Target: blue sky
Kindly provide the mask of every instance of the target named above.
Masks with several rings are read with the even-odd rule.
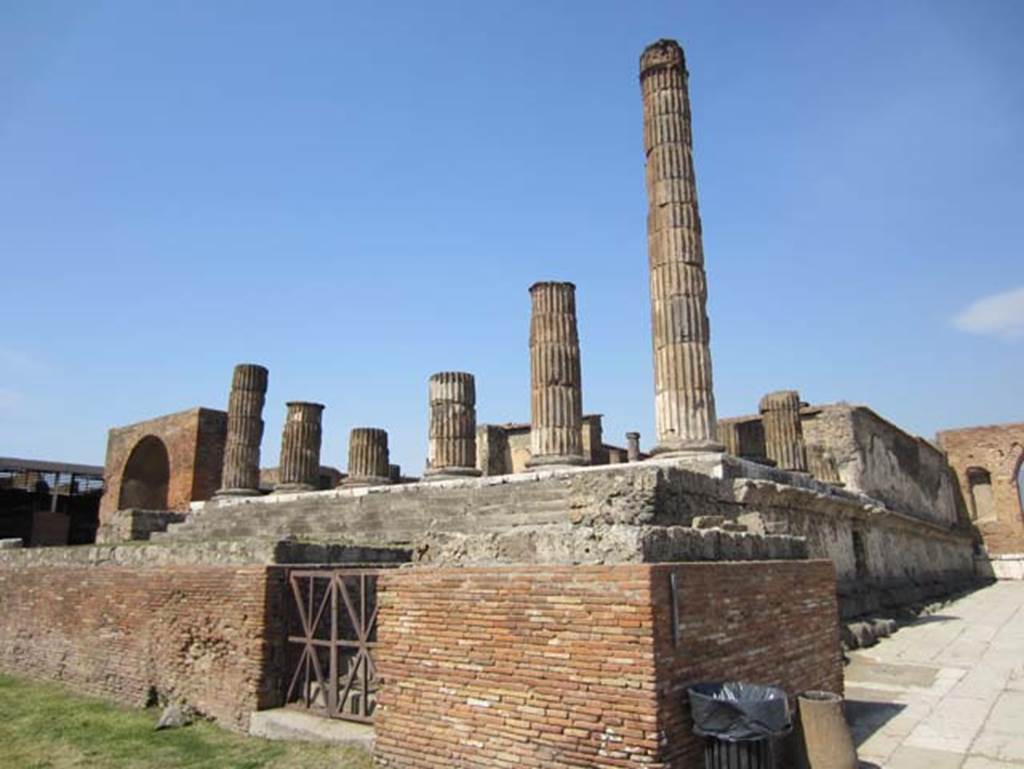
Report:
[[[606,413],[606,438],[618,443],[630,428],[652,439],[653,407],[638,60],[642,47],[660,37],[677,37],[687,51],[708,273],[715,382],[720,415],[748,414],[768,389],[797,387],[807,401],[861,401],[910,430],[930,437],[937,428],[1021,420],[1024,354],[1024,4],[1014,0],[827,3],[671,2],[57,2],[0,3],[0,317],[0,454],[103,463],[107,428],[198,405],[225,408],[232,364],[252,360],[271,368],[263,464],[276,464],[285,400],[308,399],[326,403],[323,461],[343,468],[349,427],[370,424],[390,430],[393,460],[418,473],[426,455],[426,379],[434,370],[461,369],[477,374],[479,421],[528,420],[528,285],[539,279],[566,279],[577,283],[586,410]]]

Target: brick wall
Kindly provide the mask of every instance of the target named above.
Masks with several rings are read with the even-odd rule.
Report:
[[[465,767],[697,767],[700,744],[692,734],[680,693],[690,681],[724,677],[779,683],[792,693],[807,688],[842,689],[834,574],[830,561],[648,565],[402,569],[380,578],[379,670],[384,680],[377,723],[377,756],[384,766],[406,769]],[[673,645],[668,574],[677,572],[681,641]]]
[[[100,524],[106,524],[120,507],[125,470],[133,450],[144,437],[152,436],[160,440],[168,455],[169,477],[167,484],[167,509],[187,511],[190,501],[209,499],[217,489],[220,483],[227,424],[226,412],[202,408],[195,408],[126,426],[109,430],[104,473],[104,493],[100,503]]]
[[[937,437],[940,445],[947,454],[949,462],[955,471],[964,503],[980,533],[990,554],[1024,553],[1024,508],[1018,483],[1018,473],[1024,458],[1024,424],[1005,424],[1000,425],[960,429],[940,432]],[[968,473],[970,468],[978,468],[990,474],[995,516],[979,516],[972,499]]]
[[[691,722],[683,699],[687,685],[697,681],[740,680],[780,686],[791,695],[816,688],[843,693],[843,680],[834,571],[831,561],[807,561],[668,565],[651,567],[652,599],[657,618],[654,635],[660,733],[666,738],[661,759],[666,767],[702,767],[702,743],[690,736]],[[676,572],[679,601],[679,643],[674,642],[671,621],[665,621],[671,605],[669,574]]]
[[[268,616],[274,625],[283,614],[284,585],[282,569],[259,566],[179,566],[171,567],[0,568],[0,669],[19,676],[60,681],[74,690],[135,706],[144,706],[156,697],[185,702],[230,727],[245,728],[250,710],[279,704],[281,651],[268,627]]]

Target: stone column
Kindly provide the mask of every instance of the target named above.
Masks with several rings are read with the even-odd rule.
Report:
[[[424,477],[435,478],[478,476],[482,473],[476,468],[476,436],[475,381],[472,374],[461,372],[439,372],[430,377],[428,386],[430,411],[428,459]]]
[[[629,462],[634,462],[639,461],[640,457],[640,432],[627,432],[625,436],[627,443],[627,457]]]
[[[762,398],[759,405],[764,431],[767,457],[780,469],[799,472],[807,472],[807,463],[800,416],[800,398],[797,391],[788,390],[769,393]]]
[[[342,486],[382,485],[390,483],[390,470],[387,431],[377,428],[360,427],[351,429],[349,444],[348,467],[348,477],[343,481]]]
[[[530,333],[531,389],[531,456],[528,467],[585,464],[582,447],[582,404],[580,354],[577,330],[574,284],[566,282],[540,282],[531,286],[532,309]]]
[[[253,364],[238,364],[234,370],[228,410],[228,423],[223,465],[221,488],[215,496],[249,496],[259,494],[260,447],[264,424],[261,416],[267,389],[269,372],[265,367]]]
[[[644,50],[640,62],[640,77],[643,99],[648,215],[648,240],[656,401],[655,405],[657,453],[724,449],[716,437],[716,420],[709,341],[709,323],[706,311],[707,290],[692,150],[691,121],[684,53],[676,41],[660,40]]]
[[[283,429],[278,482],[275,486],[275,491],[293,491],[314,490],[318,487],[322,433],[321,421],[324,404],[295,401],[287,403],[287,413]]]

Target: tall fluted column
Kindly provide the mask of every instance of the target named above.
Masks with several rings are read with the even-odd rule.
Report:
[[[390,470],[387,431],[378,428],[358,427],[351,430],[349,442],[348,469],[348,477],[341,483],[345,486],[378,485],[390,483]]]
[[[475,381],[472,374],[461,372],[439,372],[430,377],[428,387],[430,411],[428,458],[425,476],[435,478],[467,476],[477,476],[481,474],[476,467],[476,434]]]
[[[629,462],[635,462],[640,460],[640,433],[638,432],[632,431],[625,434],[627,445],[627,458]]]
[[[287,403],[287,413],[282,435],[279,478],[274,491],[290,491],[313,490],[317,488],[319,479],[322,431],[321,420],[324,405],[316,403],[295,401]]]
[[[580,465],[585,463],[582,445],[582,404],[580,354],[577,329],[574,284],[566,282],[539,282],[531,286],[532,309],[530,333],[531,389],[531,457],[527,466]]]
[[[640,77],[643,99],[648,215],[648,240],[656,401],[655,405],[657,453],[723,449],[716,436],[716,421],[709,339],[709,324],[706,312],[707,290],[692,150],[691,120],[684,55],[680,46],[673,40],[660,40],[644,50],[640,63]]]
[[[228,410],[228,424],[223,465],[221,489],[217,492],[217,496],[240,496],[255,495],[259,493],[260,446],[263,434],[262,414],[268,383],[268,370],[263,366],[252,364],[238,364],[234,370]]]
[[[807,468],[806,454],[800,418],[800,399],[797,391],[787,390],[769,393],[762,398],[759,405],[764,431],[767,457],[780,469],[801,472],[806,472]]]

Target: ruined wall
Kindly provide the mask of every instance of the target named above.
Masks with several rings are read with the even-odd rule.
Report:
[[[836,460],[840,477],[846,488],[864,493],[882,502],[890,509],[947,525],[955,525],[959,519],[953,479],[943,453],[923,439],[906,433],[865,407],[839,403],[805,408],[800,412],[806,446],[820,446],[828,449]]]
[[[281,651],[271,640],[277,638],[273,631],[283,614],[284,583],[282,569],[262,566],[50,567],[21,568],[13,564],[0,566],[0,670],[22,677],[58,681],[81,693],[140,707],[159,699],[186,702],[229,727],[246,728],[249,711],[279,704]]]
[[[1024,424],[1018,423],[951,430],[938,433],[937,439],[955,472],[965,507],[981,534],[987,551],[992,554],[1024,553],[1024,506],[1019,485],[1024,454]],[[990,500],[984,500],[978,485],[984,474],[988,474]]]
[[[137,504],[122,505],[123,489],[126,471],[133,452],[142,440],[150,436],[159,440],[165,450],[169,464],[166,486],[166,509],[186,511],[191,501],[209,499],[220,485],[227,421],[226,412],[200,408],[196,408],[123,427],[109,430],[104,476],[104,494],[100,504],[100,524],[108,523],[113,512],[124,506],[138,508]]]
[[[837,569],[845,614],[890,605],[900,596],[911,602],[967,586],[974,577],[971,535],[958,529],[890,510],[866,496],[816,482],[807,477],[718,455],[705,459],[692,458],[690,470],[677,460],[659,460],[562,471],[376,488],[248,498],[209,505],[169,533],[153,535],[159,541],[181,542],[246,537],[329,537],[408,548],[417,560],[442,564],[549,563],[607,563],[804,558],[832,558]],[[749,533],[699,528],[709,516],[748,526]]]
[[[385,766],[407,769],[432,767],[517,765],[550,767],[653,765],[678,769],[700,766],[700,740],[694,736],[682,695],[685,684],[706,678],[735,677],[781,685],[791,693],[814,687],[843,691],[832,564],[806,561],[770,563],[547,567],[512,566],[485,568],[400,570],[380,578],[379,670],[384,682],[376,723],[378,760]],[[678,579],[679,642],[673,640],[669,574],[674,571]]]
[[[849,490],[866,494],[883,503],[890,509],[949,526],[957,524],[962,517],[955,481],[943,452],[924,439],[907,433],[864,406],[837,403],[802,407],[801,424],[812,473],[819,469],[824,457],[828,458],[829,476],[836,470],[843,486]],[[719,420],[719,433],[730,454],[758,463],[767,463],[763,427],[760,416],[752,415]],[[833,477],[823,477],[824,482],[834,482]]]
[[[510,423],[502,425],[481,425],[477,432],[477,467],[486,475],[497,475],[524,472],[528,470],[527,464],[531,458],[531,432],[529,423]],[[603,465],[611,463],[611,451],[616,451],[616,460],[623,460],[616,447],[603,444],[603,417],[599,414],[583,415],[581,428],[583,454],[589,465]]]
[[[971,539],[963,533],[870,505],[851,505],[845,501],[753,481],[738,482],[737,496],[744,501],[745,511],[738,517],[753,530],[780,533],[806,538],[808,552],[812,558],[826,558],[834,562],[842,617],[847,618],[922,602],[944,595],[971,584],[974,576],[973,548]]]
[[[718,430],[719,438],[726,447],[727,451],[735,456],[755,462],[767,463],[765,437],[762,420],[759,416],[747,416],[744,417],[725,418],[718,420]]]

